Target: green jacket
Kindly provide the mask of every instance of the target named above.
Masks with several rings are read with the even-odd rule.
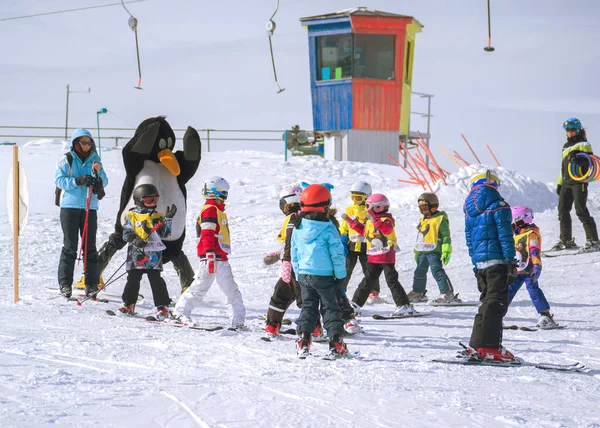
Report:
[[[573,180],[569,175],[569,169],[571,161],[576,157],[577,153],[593,154],[591,144],[586,141],[582,141],[578,134],[573,141],[567,141],[562,148],[562,156],[561,169],[557,181],[557,185],[570,184],[579,184],[579,182]],[[586,158],[578,157],[579,161],[579,166],[581,166],[584,173],[588,170],[589,166]]]

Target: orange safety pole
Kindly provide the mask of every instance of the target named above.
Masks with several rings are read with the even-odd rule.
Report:
[[[500,165],[497,159],[489,145],[486,144],[486,146],[494,159],[498,167],[499,166],[500,168]]]
[[[418,159],[422,162],[423,168],[426,169],[431,179],[432,183],[436,181],[436,177],[439,181],[439,177],[433,172],[431,170],[425,163],[425,161],[420,151],[420,147],[416,145],[416,155]]]
[[[417,181],[415,182],[418,182],[418,180],[408,171],[394,158],[392,156],[388,154],[387,156],[399,167],[412,179]]]
[[[469,148],[471,152],[477,161],[479,165],[481,162],[477,156],[469,143],[464,135],[461,132],[461,135],[463,139]]]
[[[446,180],[441,168],[437,162],[436,163],[435,157],[427,146],[420,132],[418,132],[418,134],[420,138],[418,141],[421,146],[425,152],[430,158],[432,162],[442,177],[442,180],[445,186],[447,184]]]
[[[413,181],[399,179],[396,181],[410,184],[421,184],[421,183]]]
[[[441,151],[448,157],[457,165],[459,169],[462,168],[462,167],[454,157],[446,151],[440,146],[438,144],[437,148]]]
[[[423,183],[426,183],[432,193],[433,193],[433,191],[423,172],[421,170],[418,165],[415,164],[415,166],[417,169],[417,170],[421,175],[423,179]],[[403,142],[400,141],[400,146],[405,150],[407,154],[413,162],[414,163],[412,156],[406,147]],[[425,191],[425,187],[423,185],[423,187]]]
[[[469,166],[469,163],[462,158],[456,151],[453,151],[454,156],[459,160],[465,164],[465,166]]]
[[[433,175],[437,180],[441,180],[442,178],[438,172],[426,166],[426,167],[431,175]],[[420,146],[417,146],[417,152],[420,159],[424,162],[424,157],[422,153],[421,154]],[[447,175],[448,173],[442,169],[443,173],[442,175]]]
[[[408,174],[412,179],[418,182],[421,182],[421,179],[417,176],[416,172],[412,166],[412,165],[404,153],[399,149],[398,151],[404,159],[405,161],[412,171],[412,174],[408,172],[405,168],[402,167]],[[399,165],[400,167],[399,163],[395,162]]]

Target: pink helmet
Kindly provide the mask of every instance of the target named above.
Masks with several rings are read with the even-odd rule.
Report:
[[[513,223],[518,225],[523,224],[532,224],[534,217],[533,211],[529,207],[523,206],[516,206],[512,208],[512,215]]]
[[[385,195],[376,193],[371,195],[367,198],[365,206],[367,210],[374,209],[372,208],[380,207],[386,209],[388,208],[390,204],[389,201]]]

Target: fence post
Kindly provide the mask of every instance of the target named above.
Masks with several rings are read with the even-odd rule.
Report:
[[[118,147],[118,143],[119,137],[115,137],[115,147],[119,148]]]
[[[212,130],[208,129],[207,130],[207,151],[210,152],[210,131]]]
[[[283,137],[284,143],[284,161],[288,162],[287,161],[288,145],[288,132],[286,129],[284,132],[284,139]]]
[[[18,145],[13,146],[13,229],[13,297],[14,303],[17,303],[19,299],[19,264],[18,260],[19,246],[20,218],[19,207],[20,202],[19,183],[20,171],[18,157]]]

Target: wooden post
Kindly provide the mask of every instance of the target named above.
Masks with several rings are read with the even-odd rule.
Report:
[[[20,202],[19,187],[19,170],[18,151],[18,147],[16,144],[13,148],[13,279],[14,299],[14,303],[17,303],[19,299],[19,275],[18,252],[19,233],[20,225],[19,202]]]

